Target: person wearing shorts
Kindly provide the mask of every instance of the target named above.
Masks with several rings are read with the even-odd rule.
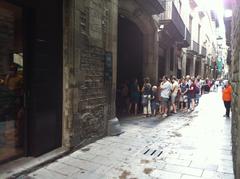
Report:
[[[184,110],[184,108],[187,109],[187,104],[188,100],[187,91],[188,91],[187,84],[185,79],[183,79],[180,85],[180,91],[181,95],[180,96],[180,110]]]
[[[176,99],[179,87],[177,80],[175,76],[173,76],[172,79],[172,87],[171,92],[172,90],[171,97],[171,103],[173,111],[173,113],[177,114],[175,113],[177,113],[176,106]]]
[[[168,103],[172,87],[172,84],[169,82],[167,77],[165,75],[163,78],[163,81],[160,86],[161,92],[162,103],[163,111],[164,112],[163,117],[167,117],[168,109]]]

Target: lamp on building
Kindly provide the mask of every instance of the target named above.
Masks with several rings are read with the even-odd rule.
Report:
[[[158,32],[162,31],[164,28],[164,24],[161,24],[158,29]]]

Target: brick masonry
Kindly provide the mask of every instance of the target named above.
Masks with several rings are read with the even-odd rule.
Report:
[[[232,85],[234,90],[232,104],[232,138],[233,152],[233,156],[234,168],[235,178],[240,178],[240,129],[239,131],[240,125],[240,114],[239,110],[240,104],[240,97],[239,99],[240,91],[240,40],[240,4],[237,4],[234,11],[233,15],[232,28],[232,50],[231,77]]]
[[[112,85],[112,81],[108,81],[104,80],[104,65],[105,51],[109,50],[112,51],[111,49],[107,49],[109,39],[112,39],[111,28],[112,19],[116,16],[117,4],[114,5],[114,1],[108,0],[66,0],[64,3],[64,82],[63,131],[63,145],[70,147],[81,145],[89,142],[105,135],[107,131],[107,120],[111,119],[114,113],[114,109],[112,109],[112,93],[114,85]]]

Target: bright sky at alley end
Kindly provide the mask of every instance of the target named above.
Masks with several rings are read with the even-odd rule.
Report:
[[[197,0],[198,3],[199,1],[199,6],[200,6],[199,8],[204,11],[213,10],[217,15],[219,20],[220,30],[219,28],[219,32],[224,38],[225,29],[224,25],[223,20],[224,13],[223,0]]]

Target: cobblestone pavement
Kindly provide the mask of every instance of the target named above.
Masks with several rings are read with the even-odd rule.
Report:
[[[233,172],[231,151],[230,120],[223,117],[224,111],[220,93],[210,93],[202,97],[199,105],[193,113],[180,113],[164,119],[156,118],[146,118],[138,117],[134,119],[130,118],[120,121],[124,131],[123,135],[112,137],[106,137],[50,164],[29,174],[26,178],[52,179],[63,179],[67,178],[80,179],[109,179],[116,178],[120,179],[131,178],[146,179],[150,178],[171,179],[234,179]]]

